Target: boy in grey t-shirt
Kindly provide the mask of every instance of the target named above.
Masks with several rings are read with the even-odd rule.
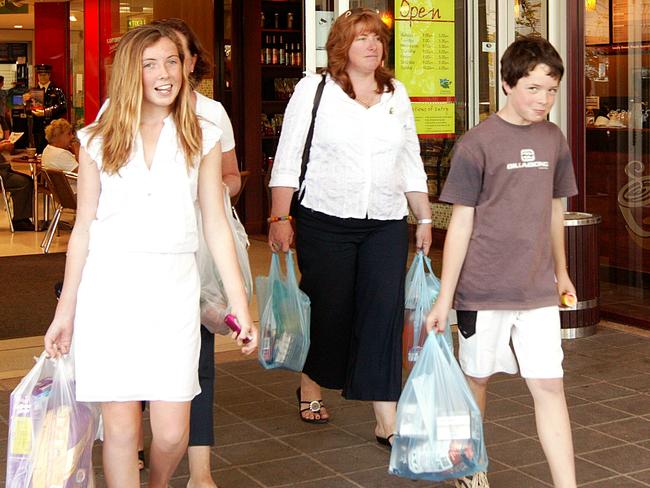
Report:
[[[573,445],[563,383],[561,336],[558,304],[562,293],[576,293],[567,272],[564,245],[563,198],[577,193],[569,149],[561,130],[545,119],[553,105],[564,69],[561,58],[551,44],[539,37],[522,37],[509,46],[502,59],[502,86],[508,98],[503,108],[466,134],[456,146],[449,175],[440,198],[454,205],[445,243],[440,294],[427,319],[427,329],[444,330],[449,310],[453,306],[457,311],[460,334],[459,359],[481,411],[485,412],[487,385],[491,375],[498,372],[517,373],[517,362],[534,400],[538,434],[549,465],[555,488],[576,488]],[[485,472],[455,482],[458,488],[489,486]],[[514,346],[516,359],[509,345],[511,339]]]

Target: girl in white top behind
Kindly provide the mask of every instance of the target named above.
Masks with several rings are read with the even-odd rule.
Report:
[[[201,204],[205,237],[223,279],[231,308],[241,323],[242,333],[238,341],[244,353],[251,353],[257,345],[257,331],[253,327],[237,259],[222,202],[220,130],[208,121],[199,122],[193,108],[187,77],[182,68],[184,51],[176,33],[162,26],[144,25],[126,33],[117,47],[109,89],[111,104],[97,122],[79,133],[81,141],[77,219],[69,243],[64,285],[53,321],[45,337],[45,348],[52,357],[70,352],[74,333],[77,400],[101,402],[104,425],[103,461],[108,487],[135,488],[140,484],[137,462],[137,437],[142,399],[150,401],[152,434],[149,487],[165,488],[187,446],[190,400],[198,393],[199,309],[200,284],[195,257],[198,241],[195,203]],[[243,346],[242,338],[251,336],[251,342]]]

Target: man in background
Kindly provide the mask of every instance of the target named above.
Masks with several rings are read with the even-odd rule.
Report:
[[[33,118],[33,132],[34,144],[38,153],[41,153],[47,144],[45,137],[45,128],[52,120],[67,116],[67,110],[66,98],[63,90],[50,81],[52,67],[48,64],[36,64],[35,69],[38,80],[37,86],[23,96],[26,103],[31,102],[31,111]],[[43,93],[42,99],[39,95],[38,99],[33,96],[41,89]]]

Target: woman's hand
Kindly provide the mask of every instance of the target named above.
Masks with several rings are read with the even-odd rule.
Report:
[[[415,239],[416,237],[416,248],[423,251],[424,255],[428,255],[430,248],[432,240],[432,223],[425,223],[423,224],[417,224]]]
[[[270,223],[269,228],[268,242],[272,252],[288,252],[293,241],[294,234],[291,222],[287,220],[279,221]]]
[[[55,358],[70,352],[73,330],[73,323],[72,319],[61,320],[55,317],[48,329],[45,335],[44,340],[45,349],[49,357]]]

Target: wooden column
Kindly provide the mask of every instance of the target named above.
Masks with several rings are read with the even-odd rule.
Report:
[[[585,94],[584,79],[585,75],[584,58],[584,7],[584,0],[566,0],[567,27],[567,58],[565,62],[565,75],[567,79],[568,95],[567,99],[568,113],[568,127],[567,140],[571,150],[579,193],[578,196],[570,198],[568,202],[568,209],[575,211],[586,211],[586,193],[585,128]]]
[[[197,35],[210,57],[210,59],[214,59],[214,2],[210,0],[195,0],[189,1],[167,0],[154,0],[153,5],[153,14],[155,19],[175,18],[179,18],[185,21]]]
[[[255,235],[266,231],[265,218],[266,213],[264,206],[266,201],[265,194],[267,190],[264,175],[262,171],[262,155],[260,126],[261,122],[260,115],[262,96],[260,54],[260,22],[261,0],[247,0],[239,13],[242,19],[242,30],[244,34],[240,48],[242,63],[242,78],[233,87],[233,94],[237,88],[242,94],[242,109],[243,118],[242,123],[244,139],[244,158],[246,169],[251,172],[245,195],[245,226],[248,233]]]

